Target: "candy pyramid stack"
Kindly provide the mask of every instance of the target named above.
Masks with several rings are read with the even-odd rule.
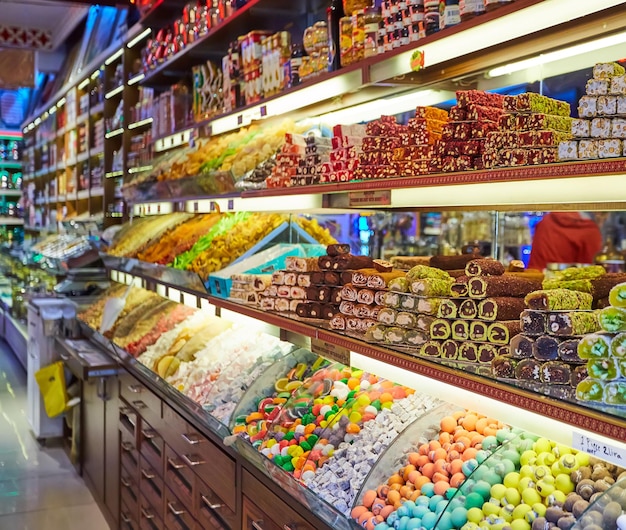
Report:
[[[576,396],[579,401],[601,402],[615,406],[626,406],[626,282],[612,288],[609,295],[610,306],[601,310],[598,316],[599,323],[603,332],[589,334],[582,339],[578,347],[578,355],[587,362],[587,369],[589,377],[578,383],[576,390]]]
[[[433,153],[433,145],[441,138],[442,132],[448,116],[448,112],[432,107],[418,107],[414,118],[410,119],[407,125],[398,124],[394,116],[383,116],[378,120],[374,120],[366,125],[367,136],[363,139],[362,152],[359,156],[359,167],[355,173],[355,177],[361,179],[384,178],[398,176],[418,176],[429,172]]]
[[[332,149],[331,139],[312,135],[304,136],[299,134],[287,133],[285,137],[285,142],[276,157],[276,164],[272,170],[272,175],[266,179],[267,187],[286,187],[315,184],[319,182],[318,168],[321,164],[330,160],[330,153]]]
[[[523,297],[541,284],[536,280],[505,274],[505,267],[499,262],[492,259],[473,259],[466,264],[464,276],[459,276],[450,288],[451,296],[442,300],[439,307],[438,318],[433,321],[430,330],[431,339],[422,349],[422,355],[429,357],[439,357],[446,360],[472,362],[488,366],[497,355],[508,355],[510,339],[520,332],[519,315],[524,306]]]
[[[336,125],[333,129],[332,147],[333,149],[330,153],[330,161],[322,163],[319,167],[318,171],[320,175],[320,183],[347,182],[355,179],[355,171],[359,164],[359,157],[363,140],[366,135],[366,126],[362,124],[354,125]]]
[[[586,95],[580,98],[578,109],[579,118],[573,120],[572,129],[574,139],[562,142],[559,147],[559,160],[594,159],[620,157],[624,152],[624,139],[626,139],[626,80],[625,69],[617,63],[602,63],[594,66],[592,79],[588,80],[586,86]]]
[[[456,92],[457,104],[450,109],[449,122],[442,129],[442,139],[437,145],[431,167],[434,171],[451,172],[484,168],[482,157],[484,150],[487,133],[498,130],[498,121],[503,112],[504,97],[500,95],[481,91],[470,90]]]
[[[525,93],[514,96],[505,96],[504,101],[504,114],[500,117],[498,130],[488,134],[483,157],[485,168],[531,165],[550,163],[557,161],[557,153],[560,142],[571,138],[570,104],[533,93]]]

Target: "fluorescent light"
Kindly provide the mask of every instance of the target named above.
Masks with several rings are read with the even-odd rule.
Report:
[[[57,107],[59,108],[66,104],[66,98],[64,97],[57,102]]]
[[[124,131],[123,127],[121,127],[108,133],[106,133],[105,138],[108,139],[119,135],[123,133]]]
[[[141,33],[127,44],[127,46],[129,49],[131,48],[141,41],[146,37],[151,34],[152,30],[152,29],[148,27]]]
[[[513,63],[492,69],[488,71],[487,76],[491,78],[506,75],[545,64],[576,56],[586,53],[621,44],[626,43],[626,32],[622,32],[614,35],[572,46]]]
[[[88,78],[84,80],[78,85],[78,89],[81,90],[82,90],[89,85],[90,79]]]
[[[217,135],[249,125],[252,121],[282,115],[347,93],[356,90],[362,86],[362,74],[360,70],[355,70],[301,89],[254,106],[241,112],[237,112],[214,120],[210,123],[212,135]]]
[[[34,122],[35,126],[38,126],[41,122],[41,118],[39,117],[37,117]]]
[[[114,62],[115,60],[122,56],[123,52],[123,49],[120,49],[112,55],[106,60],[105,61],[105,65],[107,65],[107,66]]]
[[[147,165],[145,166],[141,166],[128,169],[128,173],[131,174],[135,174],[137,173],[149,171],[153,169],[153,165]]]
[[[123,91],[124,87],[123,85],[120,86],[112,90],[108,93],[105,95],[105,99],[110,99]]]
[[[330,124],[328,125],[341,124],[350,124],[373,120],[378,118],[383,115],[393,115],[413,110],[418,106],[428,106],[437,104],[455,97],[454,92],[427,89],[427,90],[416,91],[399,96],[380,99],[357,105],[344,109],[324,114],[312,120]]]
[[[320,194],[304,194],[289,196],[288,201],[273,197],[250,197],[246,198],[236,197],[217,197],[212,199],[190,200],[186,202],[185,211],[189,213],[210,213],[216,211],[226,212],[231,211],[279,212],[308,211],[323,209],[323,196]]]
[[[57,107],[56,105],[52,107],[51,107],[48,112],[49,112],[50,116],[51,115],[57,112]]]
[[[145,78],[145,74],[143,73],[141,73],[137,75],[128,80],[128,86],[133,85],[138,83]]]
[[[149,124],[153,122],[153,118],[151,117],[146,119],[142,120],[129,124],[128,129],[133,129]]]
[[[113,178],[121,176],[123,176],[123,171],[113,171],[105,174],[105,178]]]
[[[572,20],[581,19],[585,16],[623,4],[624,0],[595,0],[588,2],[565,0],[546,0],[448,36],[423,45],[418,42],[407,51],[399,54],[387,60],[382,60],[370,67],[370,82],[375,83],[409,73],[411,56],[415,49],[420,49],[424,54],[426,69],[445,62],[526,36],[549,29]]]

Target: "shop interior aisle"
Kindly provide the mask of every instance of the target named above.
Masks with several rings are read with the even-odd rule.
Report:
[[[0,339],[0,530],[81,530],[87,527],[91,530],[109,530],[108,525],[84,482],[76,472],[63,448],[58,445],[49,447],[42,446],[34,439],[29,427],[26,415],[26,374],[5,342]]]

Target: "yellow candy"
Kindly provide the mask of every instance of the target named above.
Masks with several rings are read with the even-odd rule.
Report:
[[[276,439],[269,439],[266,444],[266,447],[270,448],[277,443],[278,443]]]

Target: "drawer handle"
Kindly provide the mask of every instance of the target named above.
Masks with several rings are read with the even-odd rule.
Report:
[[[224,504],[214,503],[204,495],[201,495],[201,497],[202,501],[206,504],[209,509],[215,510],[221,508]]]
[[[135,449],[132,443],[130,442],[122,442],[121,445],[123,450],[129,452]]]
[[[151,480],[155,478],[155,475],[149,472],[142,468],[141,471],[142,474],[146,479]]]
[[[185,513],[185,510],[179,509],[178,510],[173,502],[168,502],[168,508],[171,512],[173,514],[176,516],[179,516]]]
[[[140,385],[128,385],[127,387],[130,392],[133,393],[139,393],[143,392],[143,387]]]
[[[206,462],[196,455],[193,455],[189,456],[183,453],[182,457],[187,463],[188,465],[193,467],[194,466],[200,465],[205,463]],[[192,458],[196,458],[193,461]]]
[[[130,524],[131,523],[131,519],[130,518],[125,512],[121,512],[121,517],[124,523]]]
[[[129,481],[123,477],[121,477],[120,480],[123,486],[127,488],[130,488],[131,485]]]
[[[181,434],[182,439],[191,445],[195,445],[205,441],[200,435],[191,433],[192,434],[186,434],[185,433]]]
[[[120,413],[125,416],[129,416],[128,415],[133,413],[133,410],[129,407],[121,407],[120,409]]]
[[[134,406],[138,409],[142,409],[147,408],[147,406],[144,402],[140,400],[137,400],[132,402]]]
[[[264,530],[263,526],[263,520],[259,520],[257,521],[253,521],[252,520],[251,525],[254,530]]]
[[[145,429],[147,430],[142,430],[142,433],[143,437],[149,440],[150,440],[154,439],[156,435],[156,431],[155,431],[152,429]]]
[[[170,466],[175,469],[181,469],[185,467],[186,467],[185,464],[178,462],[170,457],[169,456],[167,460]]]
[[[141,511],[142,515],[147,519],[152,519],[156,516],[154,514],[148,511],[144,508],[142,506]]]

